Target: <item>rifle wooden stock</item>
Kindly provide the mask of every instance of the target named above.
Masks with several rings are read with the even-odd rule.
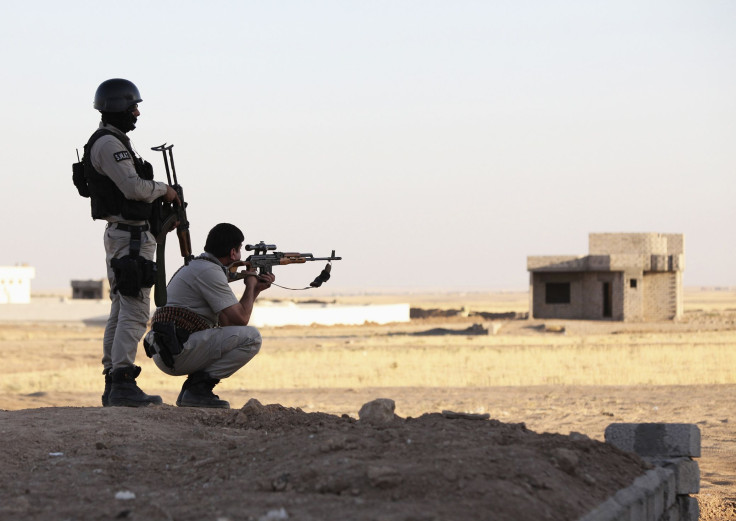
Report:
[[[183,230],[180,226],[177,230],[177,235],[179,242],[181,256],[184,258],[187,264],[192,257],[192,251],[190,234],[188,228]]]
[[[188,264],[193,257],[191,243],[189,228],[189,223],[186,212],[187,203],[185,201],[183,191],[183,187],[177,183],[173,187],[176,191],[182,205],[176,205],[176,213],[178,221],[177,236],[179,241],[180,253],[184,260],[185,264]],[[173,165],[173,158],[172,160],[172,167]]]

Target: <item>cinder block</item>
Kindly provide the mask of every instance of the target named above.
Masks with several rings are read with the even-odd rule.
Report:
[[[696,424],[654,423],[615,423],[609,425],[605,431],[605,441],[624,451],[633,452],[643,457],[660,457],[665,458],[684,457],[701,457],[701,440],[700,431]]]
[[[662,521],[681,521],[679,507],[677,503],[671,507],[667,511],[664,516]]]
[[[640,519],[653,520],[659,519],[664,513],[664,507],[663,488],[661,485],[660,477],[655,468],[642,476],[636,478],[634,482],[630,488],[634,489],[638,489],[644,498],[646,510],[645,517]]]
[[[603,503],[602,503],[592,511],[578,519],[578,521],[629,521],[629,517],[621,517],[625,515],[625,509],[616,501],[612,498],[610,498]]]
[[[662,467],[670,469],[674,472],[675,482],[675,493],[679,495],[696,494],[700,492],[700,471],[698,462],[690,458],[684,457],[679,458],[669,458],[665,459],[659,458],[643,458],[648,462],[656,466]]]
[[[682,495],[677,497],[679,507],[680,521],[698,521],[699,517],[699,505],[695,497]]]
[[[625,514],[622,518],[627,521],[633,521],[646,519],[647,507],[647,502],[646,497],[639,488],[631,486],[620,490],[612,497],[616,502],[620,504]]]
[[[675,473],[673,469],[664,467],[659,467],[659,466],[654,469],[659,476],[664,504],[663,505],[663,513],[672,507],[676,502],[676,484]]]

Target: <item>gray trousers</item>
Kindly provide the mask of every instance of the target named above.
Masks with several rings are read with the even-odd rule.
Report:
[[[146,330],[150,314],[150,288],[142,288],[139,296],[135,297],[123,296],[116,292],[110,294],[111,302],[111,311],[107,322],[103,339],[103,355],[102,362],[104,369],[116,370],[122,367],[134,365],[139,342]],[[115,287],[115,279],[111,264],[112,258],[120,258],[129,253],[130,232],[117,229],[112,225],[105,228],[104,241],[106,253],[107,274],[111,289]],[[155,237],[149,232],[142,232],[141,237],[141,247],[139,255],[149,260],[153,260],[156,249]]]
[[[201,371],[208,373],[212,378],[219,379],[227,378],[245,365],[259,352],[263,340],[258,330],[251,326],[228,326],[203,330],[192,334],[184,344],[182,352],[174,357],[174,369],[170,368],[165,365],[158,354],[153,356],[154,363],[165,373],[174,376],[186,375]],[[155,345],[154,335],[152,331],[146,335],[146,342]]]

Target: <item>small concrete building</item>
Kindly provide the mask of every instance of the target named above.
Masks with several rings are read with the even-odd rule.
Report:
[[[31,291],[30,282],[35,276],[35,268],[24,265],[16,266],[0,266],[0,304],[7,303],[30,303],[31,297]]]
[[[683,315],[683,296],[682,275],[684,268],[684,236],[680,234],[640,233],[590,233],[589,238],[589,254],[584,256],[528,256],[527,269],[530,273],[530,311],[533,318],[639,321],[675,320]]]
[[[72,299],[109,299],[110,289],[108,278],[103,279],[89,280],[71,280],[72,290]]]

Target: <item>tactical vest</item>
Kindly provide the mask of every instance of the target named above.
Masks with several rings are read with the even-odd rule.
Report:
[[[108,129],[101,128],[94,133],[84,147],[84,155],[82,161],[84,168],[84,174],[91,202],[91,213],[93,219],[103,219],[109,216],[120,215],[127,220],[150,220],[154,204],[141,201],[127,199],[122,192],[109,177],[101,174],[93,167],[89,156],[93,145],[101,137],[105,135],[112,135],[124,145],[134,163],[136,173],[144,180],[153,180],[153,170],[151,164],[134,154],[129,139]]]

